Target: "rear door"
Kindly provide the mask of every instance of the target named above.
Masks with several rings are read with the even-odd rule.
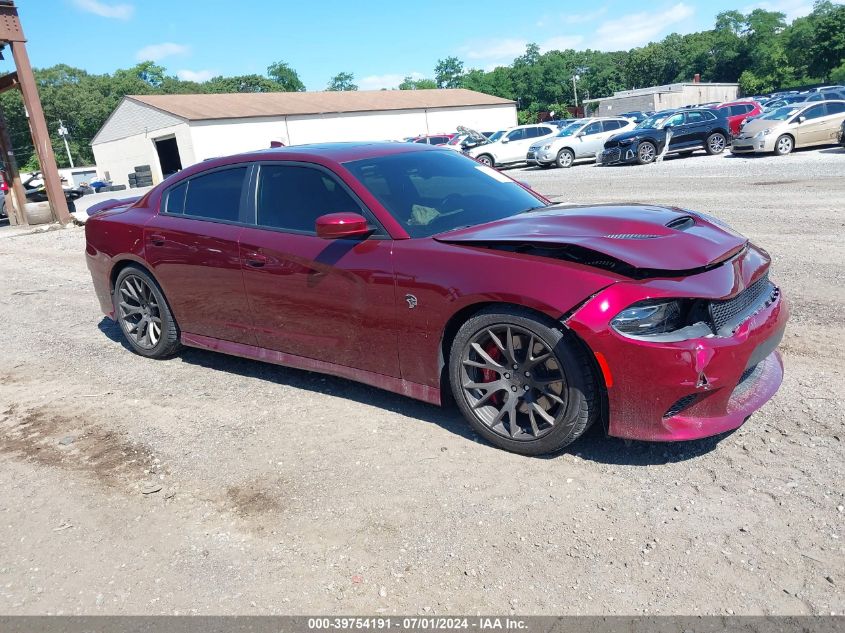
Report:
[[[598,150],[603,149],[605,133],[601,121],[594,121],[581,130],[577,135],[575,144],[573,142],[573,148],[576,154],[576,158],[591,157],[595,155]]]
[[[803,111],[798,117],[804,117],[805,120],[794,128],[794,132],[796,139],[796,147],[826,143],[828,122],[827,109],[825,102],[821,102]]]
[[[250,169],[249,165],[241,164],[211,170],[179,182],[167,190],[162,197],[160,212],[149,221],[144,229],[145,256],[164,292],[182,331],[218,339],[254,345],[255,340],[241,272],[238,242],[246,209],[246,192]]]
[[[825,103],[826,111],[824,129],[824,136],[821,141],[826,144],[832,144],[837,143],[839,129],[845,116],[845,102],[837,101],[829,101]]]
[[[684,114],[685,118],[684,123],[679,130],[681,138],[677,139],[685,147],[694,147],[703,146],[709,131],[709,122],[713,119],[700,111],[689,111]]]
[[[286,161],[261,162],[257,167],[254,201],[254,225],[243,229],[240,240],[243,277],[259,346],[277,351],[395,377],[399,376],[392,260],[392,241],[370,213],[335,174],[322,166]],[[359,212],[369,219],[375,231],[365,239],[323,239],[316,236],[315,223],[318,216],[337,212]]]

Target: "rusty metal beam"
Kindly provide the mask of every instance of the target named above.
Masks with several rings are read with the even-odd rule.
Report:
[[[62,224],[67,224],[72,220],[69,211],[59,175],[57,166],[35,80],[25,46],[24,41],[11,41],[10,45],[17,70],[21,90],[25,107],[29,116],[30,126],[34,145],[39,161],[48,199],[52,208],[55,218]]]

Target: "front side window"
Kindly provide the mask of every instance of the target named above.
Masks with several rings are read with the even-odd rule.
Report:
[[[600,121],[596,121],[587,126],[583,131],[583,135],[591,135],[599,133],[602,131],[602,125]]]
[[[257,226],[302,232],[314,233],[317,218],[326,214],[340,212],[362,213],[362,209],[358,204],[334,177],[316,168],[294,165],[272,165],[262,164],[259,171],[257,197],[256,220]]]
[[[825,116],[825,104],[820,104],[810,108],[806,110],[802,113],[804,117],[808,120],[819,118]]]
[[[462,227],[494,221],[545,205],[543,201],[530,193],[506,176],[455,152],[443,151],[401,153],[347,162],[345,167],[371,192],[411,237],[425,237]]]
[[[232,168],[218,170],[193,177],[169,190],[165,205],[165,212],[212,220],[235,222],[239,220],[241,196],[247,169],[246,165]]]
[[[514,130],[507,134],[507,139],[510,141],[516,141],[523,140],[526,136],[526,128],[521,128],[523,129],[518,129]]]

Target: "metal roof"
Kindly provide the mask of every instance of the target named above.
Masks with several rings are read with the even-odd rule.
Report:
[[[405,90],[245,93],[164,95],[130,95],[126,98],[191,121],[237,118],[306,115],[357,112],[447,108],[515,104],[513,101],[465,89],[426,89],[422,90]]]

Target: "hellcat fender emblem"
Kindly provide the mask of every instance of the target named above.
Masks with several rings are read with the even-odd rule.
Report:
[[[417,305],[418,301],[416,296],[412,294],[406,294],[405,296],[405,300],[407,301],[409,309],[414,309]]]

